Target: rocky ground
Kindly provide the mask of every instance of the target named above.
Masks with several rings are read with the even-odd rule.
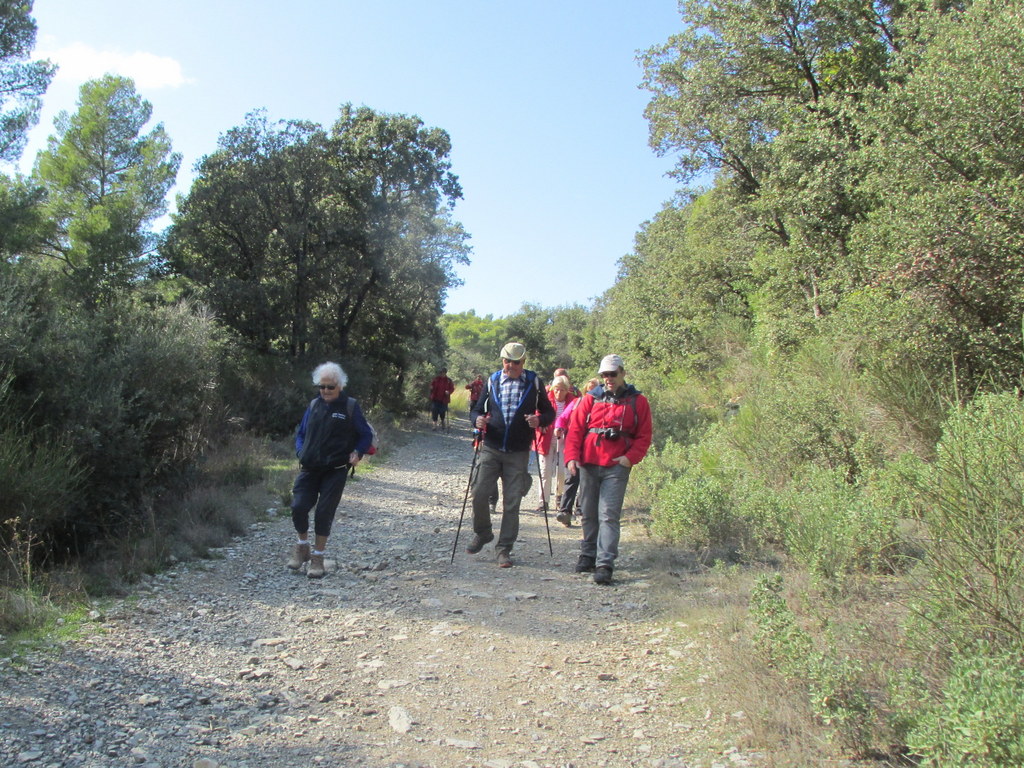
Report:
[[[421,426],[372,470],[364,466],[346,489],[330,544],[328,576],[319,582],[287,571],[283,566],[293,537],[287,510],[275,510],[212,559],[181,565],[141,584],[134,595],[98,609],[80,638],[0,662],[0,764],[7,766],[105,766],[261,768],[265,766],[560,768],[591,767],[702,768],[767,765],[765,757],[730,745],[728,733],[743,733],[743,712],[718,711],[713,700],[715,643],[669,612],[640,526],[626,526],[614,584],[603,588],[573,571],[580,532],[550,521],[551,556],[543,517],[526,502],[512,569],[497,569],[491,544],[475,557],[464,552],[472,533],[468,509],[453,563],[449,562],[473,451],[464,421],[447,435]]]

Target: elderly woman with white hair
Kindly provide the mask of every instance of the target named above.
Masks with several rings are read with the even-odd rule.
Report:
[[[337,363],[327,362],[315,368],[312,378],[320,393],[310,402],[297,429],[295,442],[300,471],[294,483],[291,506],[292,518],[298,539],[287,567],[296,573],[307,563],[307,578],[321,578],[325,575],[324,558],[327,543],[350,469],[358,464],[371,445],[373,433],[357,402],[343,391],[347,383],[347,375]],[[309,513],[315,507],[313,522],[315,538],[312,549],[309,540]]]

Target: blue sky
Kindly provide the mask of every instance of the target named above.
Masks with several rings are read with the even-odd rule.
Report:
[[[681,26],[676,0],[523,0],[517,4],[483,0],[310,0],[293,3],[263,0],[181,0],[171,3],[130,0],[36,0],[33,11],[39,30],[35,57],[47,57],[61,66],[21,166],[26,171],[52,131],[58,110],[74,110],[80,85],[109,71],[132,77],[184,158],[176,192],[187,192],[195,162],[215,149],[218,137],[255,109],[265,108],[271,119],[304,119],[330,125],[344,103],[414,116],[451,134],[453,171],[459,176],[464,195],[453,213],[471,235],[472,265],[458,269],[464,285],[449,292],[446,311],[508,316],[528,302],[547,307],[590,302],[614,283],[618,259],[632,250],[634,234],[676,192],[677,184],[665,176],[673,159],[657,157],[647,144],[648,127],[642,113],[649,95],[638,88],[642,75],[635,53],[663,42]]]

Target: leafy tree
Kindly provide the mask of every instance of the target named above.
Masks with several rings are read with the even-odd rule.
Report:
[[[445,314],[440,321],[444,331],[447,353],[446,358],[452,379],[470,381],[478,374],[484,375],[495,367],[497,357],[502,346],[507,340],[507,322],[502,318],[495,319],[492,315],[478,316],[473,309],[463,313]]]
[[[188,194],[180,200],[163,252],[174,269],[195,281],[200,296],[235,334],[257,352],[286,351],[293,357],[304,354],[310,341],[310,293],[328,281],[329,262],[350,245],[350,217],[342,206],[329,204],[335,197],[326,168],[326,135],[316,125],[297,121],[271,126],[264,113],[251,113],[243,125],[230,130],[220,139],[217,151],[198,162],[196,177]]]
[[[545,381],[551,380],[551,371],[556,367],[564,366],[564,362],[556,357],[555,351],[549,343],[549,335],[554,323],[554,311],[536,304],[524,303],[518,311],[507,318],[507,332],[509,340],[517,340],[525,345],[527,352],[527,364],[529,368],[538,372]]]
[[[582,378],[591,378],[587,374],[600,358],[588,354],[588,333],[591,322],[591,312],[580,304],[557,306],[551,310],[551,320],[546,329],[546,344],[552,355],[550,367],[543,369],[545,381],[550,380],[552,371],[558,367],[564,367],[574,374],[574,383]]]
[[[753,253],[746,224],[734,204],[733,194],[723,186],[710,192],[665,206],[637,235],[635,251],[621,260],[617,283],[606,294],[600,331],[607,343],[631,360],[631,369],[649,369],[665,374],[677,369],[706,370],[720,364],[723,351],[717,348],[718,335],[730,319],[750,322],[751,312],[747,299],[752,290],[750,263]]]
[[[132,79],[108,75],[82,85],[76,114],[61,112],[55,121],[56,133],[48,139],[47,149],[39,154],[33,175],[48,195],[44,211],[54,226],[44,246],[44,254],[59,261],[73,291],[87,306],[96,307],[134,284],[143,275],[156,239],[146,227],[167,211],[166,197],[175,180],[182,156],[171,151],[171,143],[161,123],[146,134],[140,133],[152,116],[152,106],[137,94]]]
[[[880,295],[883,312],[865,317],[867,329],[889,324],[890,330],[872,332],[878,339],[895,334],[901,337],[896,348],[930,370],[943,370],[952,357],[965,384],[992,375],[1001,386],[1019,383],[1021,336],[1020,320],[1024,310],[1024,126],[1020,120],[1021,98],[1020,78],[1024,63],[1020,34],[1024,17],[1021,2],[1003,3],[980,0],[961,14],[933,15],[926,45],[908,52],[900,64],[901,82],[877,98],[863,120],[872,140],[868,157],[872,170],[865,187],[878,201],[878,209],[860,229],[858,242],[877,277],[867,290]],[[926,318],[925,323],[906,321],[911,316]]]
[[[22,256],[38,249],[46,228],[41,204],[45,196],[45,191],[25,178],[18,177],[13,179],[0,176],[0,259],[15,262]]]
[[[725,169],[736,187],[747,194],[757,193],[774,167],[769,147],[800,111],[818,109],[823,98],[830,93],[841,93],[881,83],[889,49],[896,43],[891,21],[892,4],[879,0],[849,0],[837,3],[805,2],[796,0],[689,0],[682,5],[686,30],[671,37],[665,45],[648,50],[641,59],[645,69],[645,85],[654,95],[645,112],[651,124],[651,143],[659,152],[680,151],[676,173],[685,182],[707,171]],[[778,236],[786,236],[779,221]]]
[[[762,0],[690,0],[684,4],[685,31],[644,55],[645,85],[654,95],[646,111],[651,127],[651,143],[660,153],[680,152],[677,173],[684,182],[706,172],[720,172],[760,230],[758,258],[750,265],[761,287],[757,304],[778,329],[793,325],[775,337],[776,344],[789,344],[808,330],[811,323],[834,310],[839,298],[861,278],[849,251],[850,228],[864,216],[865,203],[855,192],[861,170],[850,161],[861,140],[848,115],[865,91],[885,83],[889,62],[900,41],[893,23],[903,7],[883,0],[847,0],[838,3]]]
[[[356,256],[365,267],[355,279],[357,292],[333,303],[330,318],[338,340],[338,349],[345,351],[354,337],[365,347],[374,350],[372,375],[376,381],[394,380],[396,392],[405,387],[407,373],[420,363],[438,358],[444,346],[439,321],[447,288],[456,285],[455,264],[468,262],[468,235],[450,216],[451,208],[462,193],[457,178],[450,172],[450,140],[445,130],[424,127],[418,117],[382,114],[370,109],[344,105],[331,130],[333,161],[344,180],[345,201],[358,221]]]
[[[449,211],[461,191],[446,159],[451,147],[444,131],[424,128],[417,118],[346,107],[329,131],[313,123],[294,121],[270,124],[263,113],[249,114],[245,124],[222,136],[217,152],[200,161],[197,178],[188,196],[182,200],[164,250],[174,268],[194,282],[197,292],[254,351],[283,355],[302,364],[310,356],[361,357],[367,369],[361,373],[387,385],[381,393],[395,402],[401,397],[407,372],[420,362],[437,356],[444,345],[438,322],[446,289],[456,283],[454,264],[466,261],[467,236]]]
[[[28,131],[37,123],[41,106],[41,97],[46,91],[57,69],[50,61],[26,61],[35,45],[37,28],[31,15],[33,4],[32,0],[0,0],[0,159],[12,162],[20,158],[26,142]]]

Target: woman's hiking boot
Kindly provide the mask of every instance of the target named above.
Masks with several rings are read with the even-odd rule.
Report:
[[[303,544],[297,543],[294,547],[292,553],[291,558],[287,564],[287,568],[293,571],[297,571],[301,568],[303,564],[310,560],[310,547],[308,543]]]
[[[311,579],[316,579],[323,578],[326,574],[323,554],[312,554],[309,563],[307,570],[307,577]]]

